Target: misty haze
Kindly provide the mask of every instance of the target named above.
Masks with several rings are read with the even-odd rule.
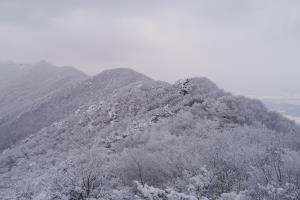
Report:
[[[178,0],[154,1],[138,0],[106,1],[54,0],[48,1],[26,0],[0,0],[0,200],[300,200],[300,37],[300,1],[240,0]]]

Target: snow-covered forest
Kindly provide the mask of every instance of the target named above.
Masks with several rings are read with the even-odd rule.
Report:
[[[105,71],[96,76],[89,77],[70,68],[52,74],[47,73],[47,81],[33,79],[27,84],[25,75],[17,79],[13,78],[0,89],[0,95],[9,90],[9,96],[5,95],[0,96],[0,140],[0,200],[182,200],[300,200],[300,127],[290,120],[277,113],[269,111],[260,101],[239,96],[234,96],[218,87],[207,78],[188,78],[172,84],[160,81],[155,81],[130,69],[117,69]],[[20,84],[24,86],[25,93],[21,97],[24,101],[10,101],[17,98],[20,93],[10,93]],[[19,84],[15,80],[23,80]]]

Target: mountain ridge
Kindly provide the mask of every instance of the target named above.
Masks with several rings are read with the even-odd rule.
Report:
[[[26,110],[7,122],[0,124],[0,135],[5,143],[0,144],[0,150],[9,146],[7,144],[12,144],[24,137],[34,133],[46,126],[69,115],[80,106],[89,102],[90,101],[97,101],[103,95],[111,93],[114,90],[120,87],[139,80],[150,80],[149,78],[130,69],[120,68],[119,69],[107,70],[86,80],[80,81],[67,87],[57,91],[51,91],[45,96],[35,103],[30,105]],[[32,69],[38,68],[43,71],[45,66],[39,63]]]

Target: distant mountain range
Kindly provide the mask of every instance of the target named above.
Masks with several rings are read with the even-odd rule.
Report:
[[[6,66],[14,66],[8,70],[4,65],[0,68],[6,75],[0,78],[5,87],[1,87],[0,109],[2,118],[0,129],[0,195],[1,199],[31,199],[42,200],[67,199],[80,200],[97,199],[106,200],[135,199],[179,200],[214,199],[226,200],[243,199],[296,199],[300,197],[299,183],[300,170],[300,127],[290,120],[275,112],[269,111],[260,101],[230,94],[219,88],[207,78],[188,78],[172,84],[153,80],[144,75],[130,69],[122,68],[104,71],[98,75],[89,77],[70,67],[66,68],[54,67],[44,62],[35,65],[23,66],[12,64]],[[275,198],[274,191],[280,191]]]
[[[61,119],[61,115],[51,115],[46,112],[46,109],[54,113],[56,109],[59,109],[47,104],[53,97],[64,92],[65,89],[70,88],[88,78],[88,76],[72,67],[59,67],[53,66],[45,62],[41,62],[31,65],[21,65],[10,62],[8,63],[0,63],[0,151],[8,147],[19,139],[21,139],[37,131],[55,121]],[[39,112],[37,111],[43,107],[44,111]],[[30,115],[34,115],[34,117],[30,117]],[[35,115],[36,112],[40,113]]]

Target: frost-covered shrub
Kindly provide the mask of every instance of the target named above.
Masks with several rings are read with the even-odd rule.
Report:
[[[137,191],[137,196],[141,198],[141,199],[152,200],[198,200],[195,196],[189,195],[182,193],[177,192],[174,190],[170,188],[164,189],[166,190],[161,189],[146,185],[143,185],[138,182],[135,182]],[[204,198],[200,198],[200,200],[207,200]]]
[[[238,195],[236,192],[231,192],[229,193],[225,193],[221,194],[220,198],[217,199],[220,200],[251,200],[251,198],[243,193],[244,192],[240,192]]]

